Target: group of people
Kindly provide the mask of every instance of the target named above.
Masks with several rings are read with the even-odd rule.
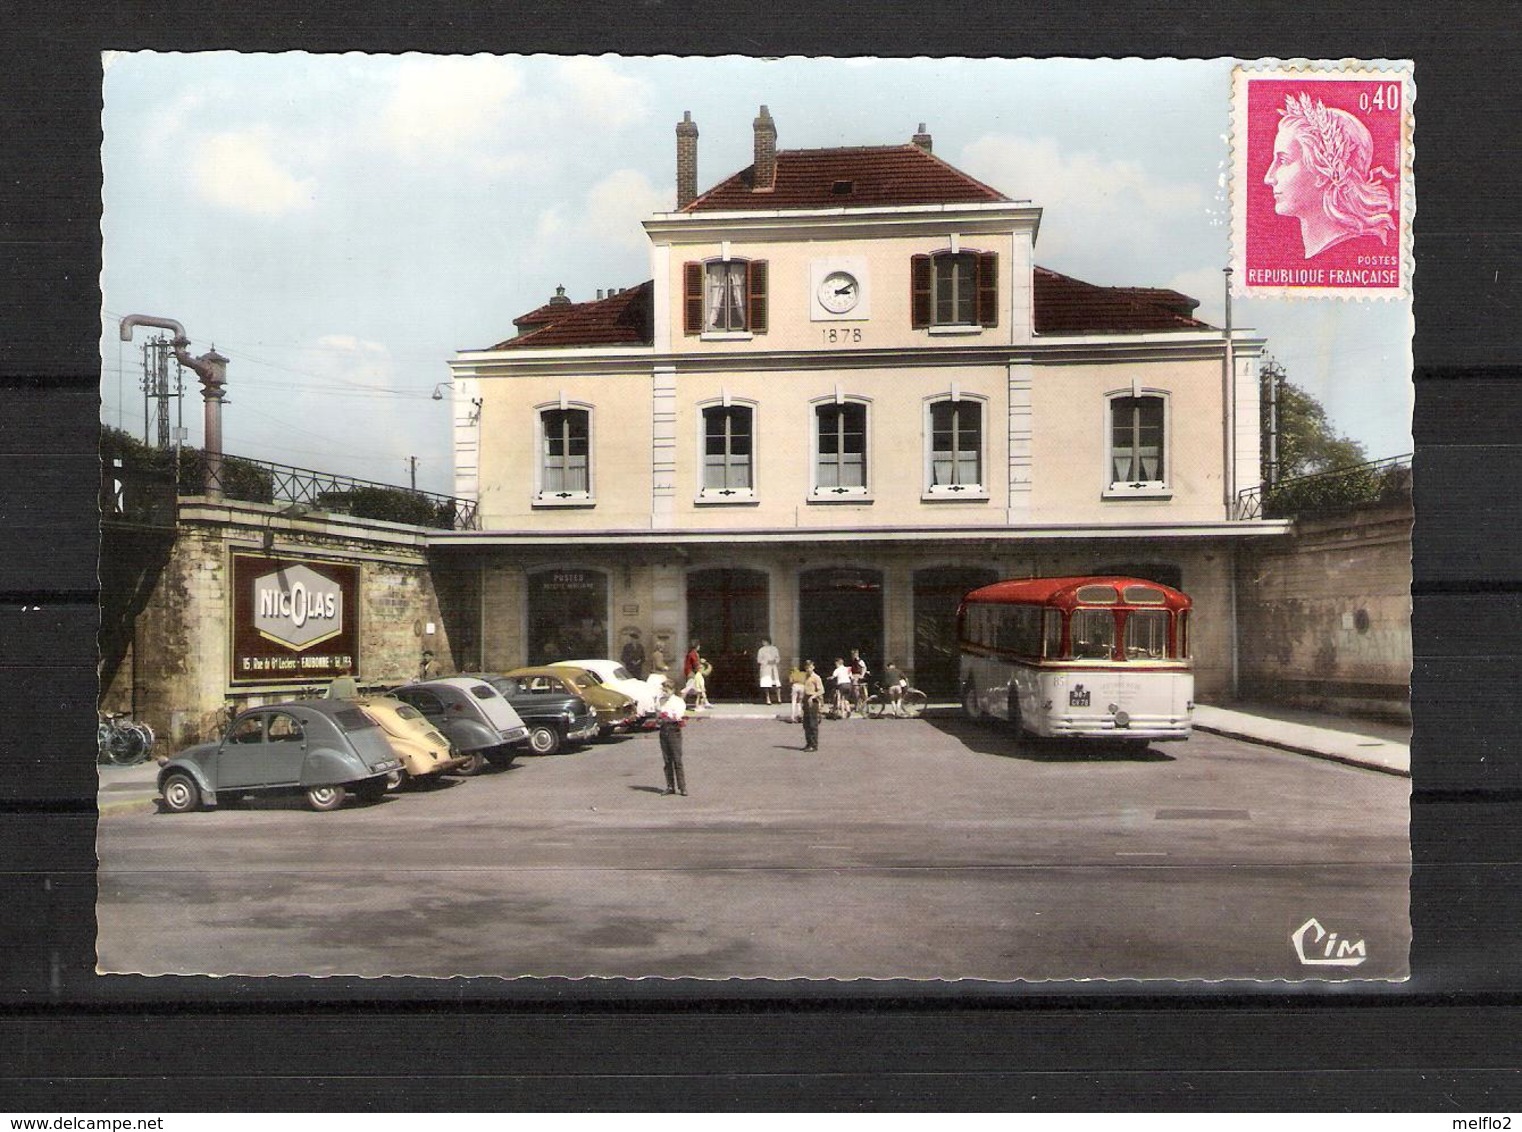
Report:
[[[658,723],[666,786],[665,795],[687,795],[682,755],[682,731],[690,699],[694,711],[711,707],[707,692],[707,680],[714,667],[702,654],[702,640],[694,637],[683,659],[681,687],[667,673],[663,643],[659,638],[652,653],[647,657],[638,630],[630,630],[619,661],[636,678],[645,680],[647,659],[652,683],[659,679],[662,692]],[[792,722],[802,722],[806,753],[819,751],[819,724],[825,709],[826,683],[812,659],[805,659],[787,674],[791,692]],[[839,718],[847,718],[865,703],[870,670],[859,649],[852,648],[848,658],[836,658],[830,677],[833,711]],[[782,705],[781,651],[766,637],[754,656],[763,702]],[[891,660],[883,672],[883,687],[890,700],[889,712],[901,713],[901,700],[909,681]]]

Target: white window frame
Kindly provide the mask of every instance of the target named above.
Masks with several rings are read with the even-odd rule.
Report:
[[[703,401],[697,404],[696,469],[697,491],[694,502],[705,505],[754,504],[757,500],[757,488],[759,464],[758,439],[758,423],[759,408],[757,402],[749,399],[726,399]],[[750,486],[746,488],[708,488],[704,483],[707,466],[707,415],[710,410],[726,410],[739,409],[748,411],[750,419]]]
[[[931,265],[930,314],[929,330],[933,333],[976,333],[984,329],[978,322],[978,251],[957,247],[937,250],[930,253]],[[969,306],[971,318],[962,320],[940,321],[938,317],[940,304],[940,267],[947,262],[970,265],[971,273]],[[960,297],[959,288],[952,305],[954,314]]]
[[[595,488],[596,414],[591,404],[577,401],[559,400],[534,406],[534,490],[532,505],[537,508],[572,507],[587,507],[596,505]],[[546,414],[561,411],[585,412],[587,421],[587,487],[585,491],[549,490],[545,485]]]
[[[1167,499],[1172,497],[1173,446],[1172,404],[1170,391],[1133,384],[1129,387],[1110,391],[1105,394],[1103,418],[1103,497],[1109,499]],[[1162,452],[1163,476],[1162,480],[1133,482],[1117,481],[1112,478],[1114,465],[1113,448],[1115,404],[1119,399],[1137,399],[1150,398],[1162,401],[1163,421]]]
[[[702,260],[703,313],[699,339],[706,341],[739,341],[750,340],[755,336],[750,324],[749,299],[751,259],[726,255]],[[743,269],[743,282],[740,302],[741,316],[744,324],[740,329],[711,327],[712,308],[710,304],[710,270],[721,266],[726,270],[726,277],[732,268],[737,266]]]
[[[989,402],[986,397],[950,391],[925,398],[923,408],[923,455],[922,500],[929,501],[984,500],[989,498],[988,478],[989,468],[988,441]],[[937,485],[932,482],[935,458],[934,441],[934,407],[948,403],[977,405],[979,412],[978,445],[978,483],[965,485],[959,484]]]
[[[809,493],[809,503],[858,503],[871,500],[875,460],[872,455],[872,403],[870,398],[837,394],[831,397],[817,398],[810,402]],[[820,448],[820,410],[846,406],[859,406],[863,414],[863,459],[864,465],[863,484],[859,486],[821,486],[819,482]]]

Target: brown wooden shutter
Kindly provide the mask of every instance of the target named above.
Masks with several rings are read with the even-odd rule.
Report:
[[[747,277],[747,296],[748,300],[747,329],[754,334],[766,333],[768,328],[767,317],[767,300],[768,266],[767,261],[752,261],[748,264]]]
[[[926,328],[931,324],[932,310],[932,261],[930,255],[912,255],[911,260],[911,323],[913,328]]]
[[[998,301],[997,252],[978,253],[977,264],[977,318],[981,326],[989,327],[998,326]]]
[[[684,332],[688,335],[695,335],[701,333],[703,317],[703,268],[700,262],[685,262],[683,268],[684,290],[683,294]]]

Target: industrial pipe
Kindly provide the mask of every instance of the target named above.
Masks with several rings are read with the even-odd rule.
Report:
[[[222,499],[222,448],[221,409],[226,382],[226,367],[229,360],[213,350],[197,358],[191,358],[186,348],[190,343],[182,324],[175,320],[161,317],[133,314],[121,319],[119,332],[122,341],[131,342],[135,326],[146,326],[169,330],[174,334],[171,344],[177,362],[197,375],[201,383],[204,402],[204,447],[206,466],[205,494],[212,499]]]

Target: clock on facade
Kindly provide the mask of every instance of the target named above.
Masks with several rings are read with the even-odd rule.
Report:
[[[858,303],[861,297],[860,283],[854,275],[849,272],[841,270],[833,270],[826,274],[820,283],[817,292],[817,300],[823,309],[833,314],[843,314],[852,310]]]

